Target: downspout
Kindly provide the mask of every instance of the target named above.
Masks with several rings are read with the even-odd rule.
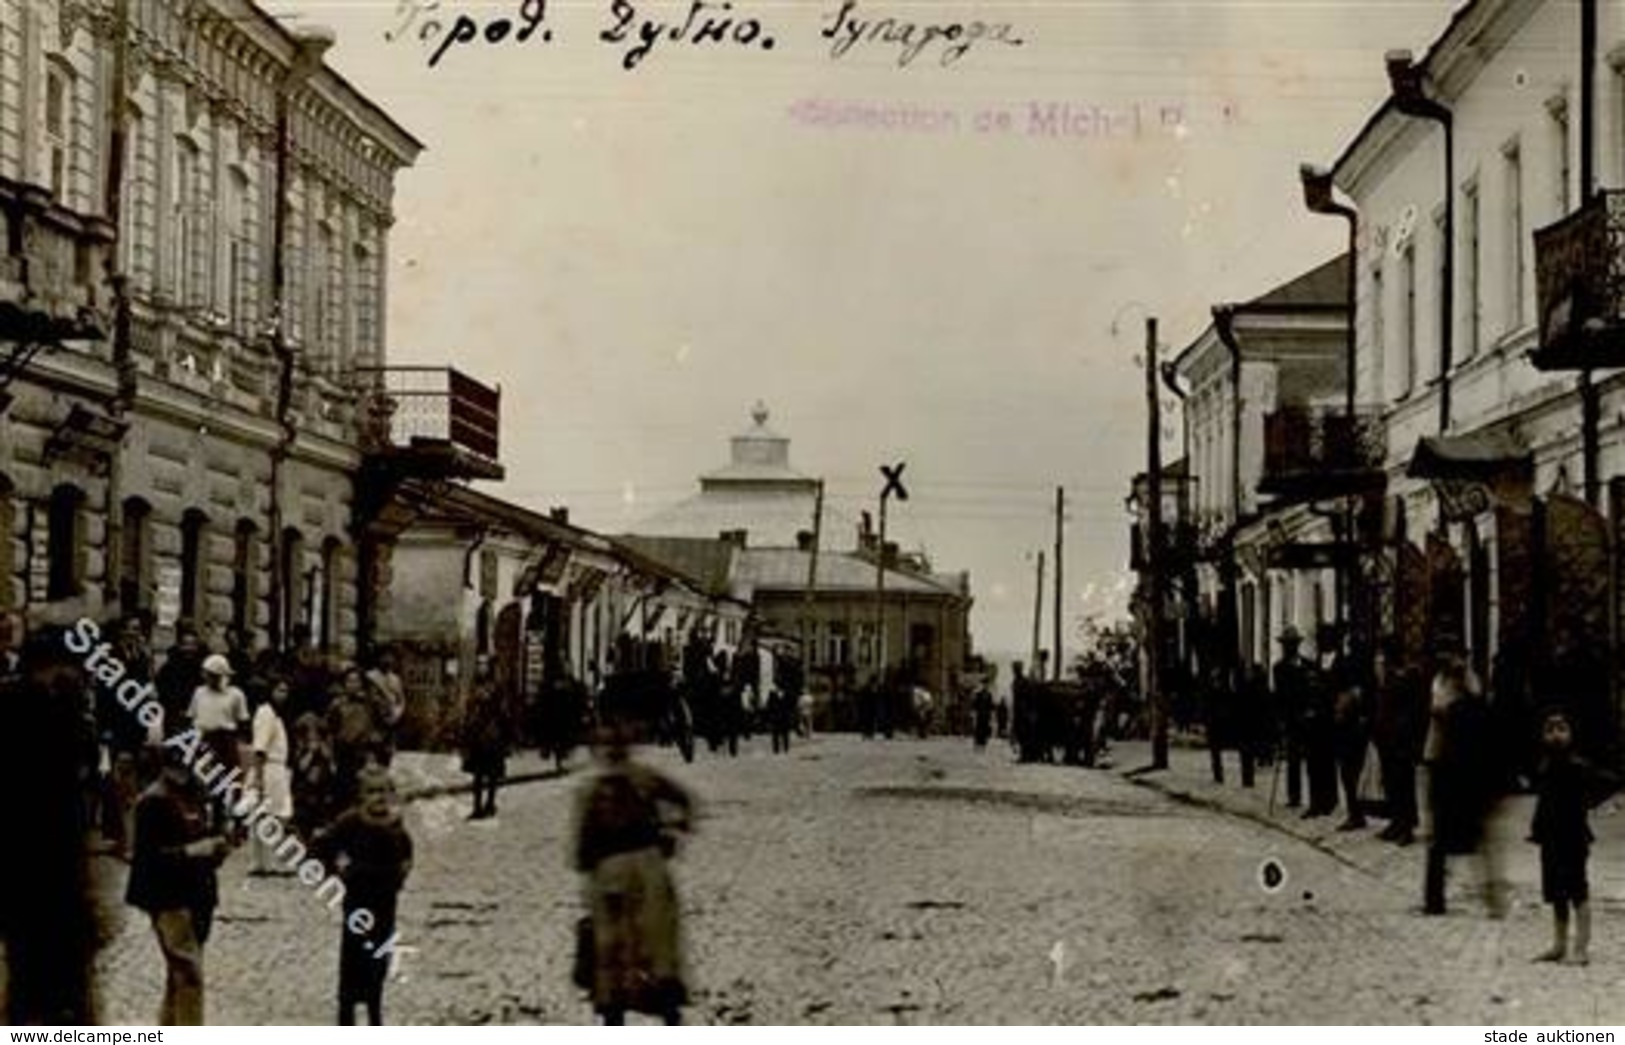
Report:
[[[1240,646],[1239,623],[1239,589],[1235,545],[1242,518],[1241,442],[1242,428],[1242,357],[1234,326],[1235,306],[1223,305],[1212,308],[1215,332],[1229,353],[1232,396],[1231,425],[1231,489],[1233,517],[1223,536],[1220,560],[1229,648],[1235,656],[1235,666],[1239,666],[1243,656]],[[1269,580],[1265,575],[1259,582],[1267,589]],[[1259,625],[1268,631],[1267,621]],[[1239,684],[1240,678],[1232,678],[1233,684]]]

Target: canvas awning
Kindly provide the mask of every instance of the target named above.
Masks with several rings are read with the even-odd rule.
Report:
[[[1486,482],[1531,475],[1533,466],[1533,455],[1519,441],[1504,433],[1474,433],[1465,435],[1424,437],[1419,440],[1407,469],[1407,476],[1430,480],[1459,480]]]

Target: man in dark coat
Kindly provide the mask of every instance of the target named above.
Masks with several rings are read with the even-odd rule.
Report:
[[[1304,716],[1311,702],[1314,683],[1314,668],[1301,654],[1301,634],[1289,624],[1278,638],[1282,651],[1282,659],[1275,665],[1273,684],[1274,702],[1283,725],[1286,752],[1285,767],[1287,775],[1287,807],[1296,809],[1301,803],[1304,748]]]
[[[1378,752],[1388,824],[1378,837],[1402,846],[1411,844],[1419,820],[1417,797],[1417,765],[1421,756],[1428,723],[1427,690],[1417,673],[1404,664],[1399,643],[1390,638],[1380,647],[1375,665],[1376,704],[1373,737]]]
[[[202,663],[206,653],[194,627],[188,619],[176,622],[175,639],[154,679],[157,695],[164,712],[163,730],[166,737],[182,732],[187,726],[192,696],[203,680]]]
[[[1483,762],[1490,736],[1488,709],[1476,678],[1459,653],[1445,654],[1432,684],[1430,713],[1431,719],[1424,755],[1428,768],[1432,833],[1427,852],[1423,911],[1429,915],[1445,914],[1446,857],[1471,853],[1484,846],[1483,829],[1491,798]],[[1504,914],[1491,850],[1484,850],[1488,905],[1493,916]]]

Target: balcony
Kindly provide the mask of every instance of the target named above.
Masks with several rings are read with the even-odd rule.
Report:
[[[1192,566],[1199,559],[1196,527],[1188,522],[1170,521],[1162,525],[1162,552],[1158,563],[1165,574],[1177,573]],[[1130,540],[1130,569],[1135,572],[1145,572],[1148,566],[1145,555],[1146,535],[1144,524],[1136,523],[1131,527]]]
[[[1258,488],[1260,494],[1291,501],[1365,494],[1382,489],[1385,481],[1386,429],[1377,409],[1360,408],[1351,416],[1341,407],[1288,407],[1266,415],[1263,469]]]
[[[361,421],[362,443],[369,456],[391,465],[401,478],[458,479],[502,479],[504,472],[499,462],[500,391],[447,366],[358,367],[353,371]]]
[[[1551,371],[1625,366],[1625,261],[1625,190],[1606,190],[1563,219],[1535,232],[1539,344],[1529,358],[1537,369]]]

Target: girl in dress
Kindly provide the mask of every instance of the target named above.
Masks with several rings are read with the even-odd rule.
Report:
[[[286,823],[291,822],[294,814],[292,779],[289,766],[290,747],[288,733],[283,716],[289,704],[291,689],[284,679],[271,682],[269,692],[254,713],[251,726],[253,761],[251,787],[266,803],[266,813]],[[255,831],[252,841],[252,874],[265,875],[277,873],[273,865],[271,848]],[[281,873],[292,873],[294,869],[284,868]]]

